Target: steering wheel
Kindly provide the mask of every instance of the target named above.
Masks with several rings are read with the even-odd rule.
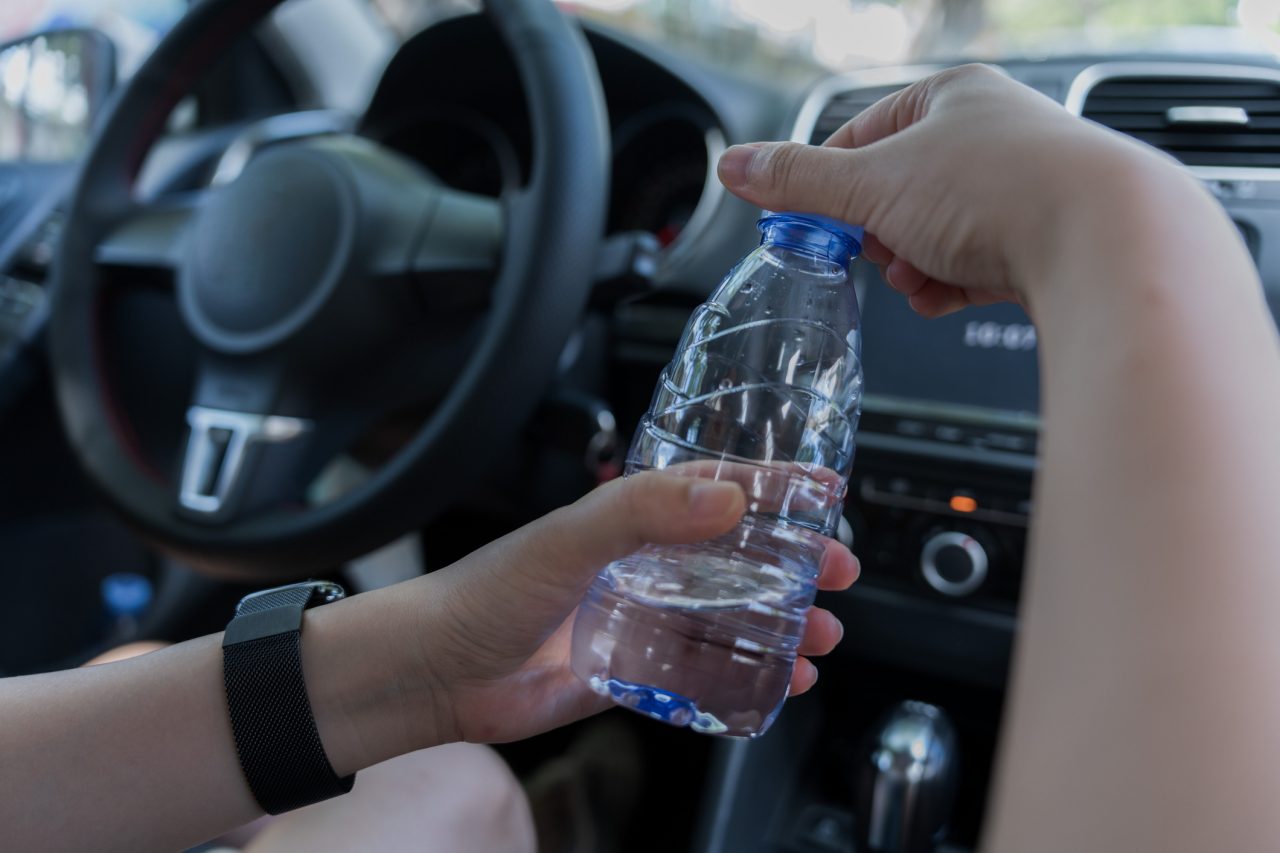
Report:
[[[608,181],[608,125],[598,77],[584,37],[546,0],[485,0],[486,12],[514,60],[529,105],[533,150],[531,174],[524,186],[495,200],[450,190],[416,164],[358,134],[278,143],[255,156],[234,182],[173,201],[143,202],[134,197],[135,176],[170,111],[201,73],[281,0],[207,0],[194,5],[122,90],[96,136],[74,191],[52,277],[51,362],[63,422],[74,454],[109,501],[158,546],[205,570],[253,578],[293,576],[334,567],[420,525],[451,503],[516,436],[555,373],[557,361],[587,302],[593,258],[603,229]],[[108,268],[158,267],[171,273],[180,316],[199,349],[187,416],[190,433],[179,473],[139,445],[110,379],[111,337],[105,327]],[[306,488],[323,466],[380,418],[417,406],[431,412],[399,452],[363,482],[325,504],[307,503]],[[164,363],[162,351],[148,353],[148,363]]]

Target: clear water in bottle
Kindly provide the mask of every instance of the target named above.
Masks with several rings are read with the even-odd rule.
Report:
[[[572,667],[591,688],[624,706],[663,721],[707,733],[755,738],[769,727],[785,700],[807,609],[813,602],[820,556],[838,521],[852,460],[862,389],[858,306],[848,267],[860,250],[862,229],[808,214],[772,214],[759,221],[762,240],[691,317],[672,362],[661,373],[650,409],[636,433],[627,458],[627,474],[649,469],[739,482],[747,495],[747,515],[733,530],[712,540],[688,545],[651,545],[607,566],[594,582],[580,608],[573,630]]]

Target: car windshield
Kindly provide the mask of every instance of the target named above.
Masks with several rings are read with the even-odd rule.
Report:
[[[920,62],[957,58],[994,59],[1016,56],[1046,57],[1107,51],[1228,54],[1280,52],[1276,31],[1280,18],[1280,0],[1091,0],[1087,3],[1065,3],[1055,0],[791,0],[578,0],[560,5],[567,10],[725,66],[770,77],[803,78],[875,65]],[[367,0],[395,30],[406,36],[439,17],[478,6],[466,0],[424,3],[419,0]]]

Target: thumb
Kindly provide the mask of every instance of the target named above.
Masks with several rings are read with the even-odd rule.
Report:
[[[653,472],[644,472],[600,487],[573,504],[555,512],[517,532],[517,546],[523,553],[521,573],[545,584],[573,588],[584,587],[605,564],[631,553],[647,543],[683,543],[703,540],[724,533],[740,520],[745,510],[745,496],[738,483]]]
[[[705,540],[730,530],[745,512],[745,497],[738,483],[653,472],[647,472],[605,484],[571,505],[555,511],[469,555],[444,572],[455,590],[475,606],[465,609],[487,625],[499,626],[506,643],[518,645],[532,637],[545,637],[575,608],[595,576],[608,564],[650,543],[681,543]]]
[[[726,188],[746,201],[768,210],[809,212],[829,216],[848,222],[865,225],[874,231],[874,213],[880,197],[887,188],[877,176],[883,165],[873,163],[880,155],[876,148],[850,149],[812,146],[791,142],[766,142],[732,146],[723,153],[718,164],[718,176]]]

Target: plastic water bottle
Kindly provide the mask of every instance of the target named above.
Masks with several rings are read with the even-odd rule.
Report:
[[[753,738],[768,729],[785,699],[825,543],[838,524],[853,457],[862,390],[858,304],[848,268],[861,249],[862,229],[813,215],[785,213],[765,216],[759,223],[762,240],[691,317],[674,358],[661,374],[651,405],[630,446],[626,473],[652,469],[741,483],[747,497],[747,513],[736,528],[713,540],[687,545],[650,545],[606,567],[591,587],[574,622],[572,668],[594,691],[661,721],[707,733]]]

